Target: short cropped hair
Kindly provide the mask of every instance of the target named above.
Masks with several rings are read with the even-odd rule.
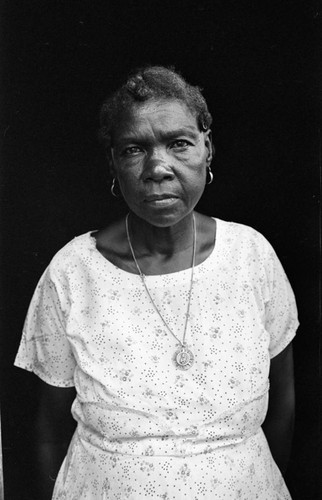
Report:
[[[101,108],[100,115],[100,125],[99,136],[106,149],[111,146],[112,136],[113,132],[119,121],[121,115],[124,110],[130,109],[133,105],[151,100],[177,100],[183,102],[196,117],[198,125],[201,131],[205,131],[210,128],[212,121],[212,117],[208,109],[208,107],[199,87],[191,85],[177,72],[172,68],[168,68],[161,66],[149,66],[136,70],[128,76],[127,80],[122,86],[106,99]]]

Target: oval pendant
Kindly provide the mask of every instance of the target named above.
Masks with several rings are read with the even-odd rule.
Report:
[[[175,363],[177,368],[184,370],[188,369],[193,365],[194,359],[193,353],[186,347],[185,346],[181,346],[175,353],[174,358]]]

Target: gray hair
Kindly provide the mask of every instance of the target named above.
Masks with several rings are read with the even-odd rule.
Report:
[[[148,66],[136,70],[128,76],[127,80],[122,86],[106,99],[101,108],[100,115],[100,126],[99,135],[102,142],[106,149],[111,145],[113,131],[119,122],[120,116],[125,110],[130,108],[137,103],[141,103],[150,100],[160,100],[164,99],[177,100],[185,103],[188,108],[196,117],[200,130],[205,131],[210,128],[212,121],[212,117],[199,87],[191,85],[177,72],[172,68],[168,68],[161,66]]]

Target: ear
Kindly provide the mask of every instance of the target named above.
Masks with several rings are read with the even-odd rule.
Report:
[[[210,129],[208,129],[208,130],[204,132],[204,137],[205,145],[208,150],[208,153],[206,161],[207,162],[207,166],[210,166],[211,163],[215,153],[215,149],[212,140],[212,133]]]

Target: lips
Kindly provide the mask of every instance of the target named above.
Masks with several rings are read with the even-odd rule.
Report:
[[[162,194],[157,194],[149,195],[145,196],[144,201],[149,203],[150,202],[160,202],[167,200],[176,199],[177,197],[177,196],[171,193],[164,193]]]

